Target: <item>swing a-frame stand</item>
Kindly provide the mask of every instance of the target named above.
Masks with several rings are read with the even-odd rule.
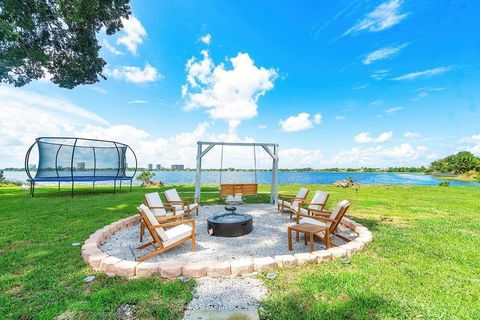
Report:
[[[246,143],[224,142],[209,142],[197,141],[197,154],[196,161],[197,159],[196,172],[195,199],[199,203],[201,199],[201,179],[202,159],[211,149],[217,145],[224,146],[230,146],[261,147],[272,157],[272,173],[271,192],[270,203],[277,203],[278,197],[278,179],[279,145],[272,143]],[[222,151],[222,158],[223,156],[223,149]]]

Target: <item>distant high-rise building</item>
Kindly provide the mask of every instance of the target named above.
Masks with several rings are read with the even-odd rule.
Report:
[[[156,167],[157,170],[161,170],[161,168],[162,168],[160,164],[157,164]]]
[[[77,170],[85,170],[85,162],[77,162]]]
[[[184,165],[182,164],[175,164],[171,165],[171,170],[184,170]]]
[[[148,170],[153,170],[153,164],[148,164]]]

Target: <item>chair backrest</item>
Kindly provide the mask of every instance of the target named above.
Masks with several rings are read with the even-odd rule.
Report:
[[[160,225],[159,223],[153,214],[150,210],[145,204],[141,204],[137,209],[141,216],[151,235],[155,242],[161,244],[162,241],[166,241],[168,240],[168,236],[165,232],[165,230],[161,227],[155,227]]]
[[[164,192],[165,197],[168,203],[176,202],[180,202],[182,201],[176,189],[169,189]],[[171,206],[176,208],[178,212],[178,210],[182,210],[183,206],[180,204],[176,204],[174,205],[170,204]]]
[[[152,193],[148,193],[144,195],[145,205],[151,210],[155,217],[156,216],[164,216],[167,214],[162,201],[158,192],[154,192]]]
[[[311,203],[308,207],[309,209],[320,210],[324,209],[329,197],[329,193],[324,191],[317,190],[314,195],[311,201]]]
[[[343,217],[350,206],[350,205],[349,201],[346,200],[340,201],[334,209],[329,217],[330,219],[334,220],[334,222],[330,221],[326,222],[326,225],[329,226],[331,235],[334,232],[338,226],[339,223]]]
[[[304,201],[305,200],[309,192],[309,190],[305,188],[300,188],[296,196],[297,199],[292,201],[292,206],[297,207],[299,206],[303,199]],[[298,199],[302,199],[302,200],[296,200]]]

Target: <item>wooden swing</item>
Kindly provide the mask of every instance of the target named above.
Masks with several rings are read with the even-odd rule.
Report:
[[[220,177],[219,175],[220,195],[226,197],[230,196],[232,197],[249,195],[250,196],[257,196],[258,192],[257,174],[256,157],[256,148],[257,147],[253,146],[254,150],[254,165],[255,183],[222,183],[223,161],[224,147],[222,144],[221,156]]]

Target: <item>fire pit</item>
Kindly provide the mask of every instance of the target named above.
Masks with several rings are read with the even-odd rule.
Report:
[[[246,214],[236,213],[236,207],[225,207],[226,213],[216,215],[208,217],[207,222],[207,229],[209,233],[213,236],[224,237],[236,237],[244,235],[250,233],[253,229],[253,219],[251,215]]]

